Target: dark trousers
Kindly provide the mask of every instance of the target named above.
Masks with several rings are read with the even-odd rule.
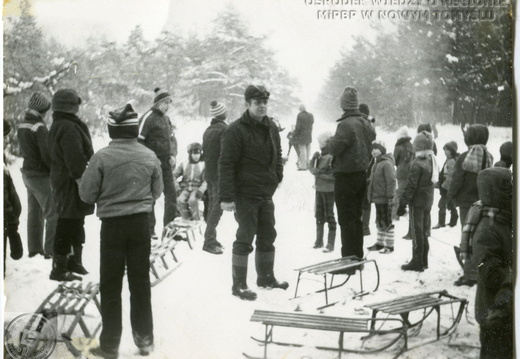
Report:
[[[335,230],[336,226],[336,222],[334,212],[334,192],[321,192],[315,191],[315,216],[317,224],[329,223],[329,230],[332,226]]]
[[[126,264],[130,296],[130,315],[133,336],[135,344],[139,347],[145,347],[153,344],[153,323],[151,303],[151,290],[149,274],[150,266],[149,258],[151,246],[150,241],[150,234],[148,228],[148,213],[102,219],[101,232],[100,259],[100,279],[101,311],[103,328],[100,337],[100,345],[106,352],[118,352],[122,330],[122,311],[121,298],[122,284]]]
[[[208,214],[206,220],[206,228],[204,236],[205,240],[205,245],[209,245],[216,244],[217,240],[217,233],[216,228],[219,222],[222,215],[223,211],[220,206],[220,202],[218,196],[218,181],[207,181],[207,193],[209,198],[208,209]]]
[[[56,232],[54,244],[54,254],[61,255],[65,256],[71,253],[71,247],[77,246],[81,246],[85,241],[84,221],[84,217],[79,219],[59,218],[58,219],[56,227]]]
[[[369,227],[370,223],[371,209],[371,203],[368,199],[367,194],[367,190],[368,186],[367,186],[364,194],[362,208],[362,218],[364,234],[367,235],[371,232]]]
[[[387,231],[390,227],[392,224],[392,217],[390,205],[386,203],[377,203],[375,204],[376,212],[376,223],[377,229],[383,231]]]
[[[428,234],[430,230],[430,214],[431,208],[424,208],[410,205],[409,220],[411,224],[411,232],[413,240],[413,245],[412,262],[422,266],[428,266],[428,259],[429,245]]]
[[[163,226],[165,226],[172,221],[177,217],[177,213],[176,202],[177,197],[175,188],[174,183],[172,168],[169,162],[169,157],[159,158],[161,165],[162,175],[164,187],[163,196],[164,194],[164,205]],[[156,218],[154,208],[153,208],[149,215],[149,226],[151,234],[155,233]],[[154,205],[155,208],[155,202]]]
[[[480,329],[480,342],[481,344],[480,359],[509,359],[513,358],[513,340],[514,340],[512,323],[511,322],[498,328],[489,329],[481,326]]]
[[[256,248],[257,252],[275,252],[274,242],[277,234],[275,227],[274,204],[271,198],[246,198],[242,197],[235,200],[235,218],[238,224],[236,239],[233,244],[233,254],[238,255],[249,255],[253,250],[252,243],[256,234]]]
[[[362,212],[362,205],[366,187],[366,176],[365,172],[358,172],[354,173],[335,173],[335,199],[338,215],[338,220],[341,230],[341,236],[342,244],[341,253],[343,257],[354,255],[359,258],[363,258],[363,233]]]
[[[438,203],[439,212],[439,216],[444,215],[445,217],[446,213],[446,209],[447,209],[451,212],[452,211],[456,211],[456,208],[453,202],[449,196],[448,198],[447,191],[441,191],[443,190],[440,191],[441,197]]]
[[[476,263],[475,264],[473,260],[471,260],[471,254],[470,252],[469,257],[464,263],[463,270],[464,274],[463,275],[466,279],[471,280],[477,280],[478,274],[478,269]],[[460,207],[459,210],[460,215],[461,229],[464,227],[468,213],[471,207]]]

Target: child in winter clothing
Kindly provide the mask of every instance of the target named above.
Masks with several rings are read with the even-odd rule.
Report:
[[[183,219],[188,220],[200,220],[199,205],[199,201],[206,190],[207,185],[204,178],[204,174],[205,166],[204,161],[201,161],[202,147],[201,143],[193,143],[188,146],[189,159],[177,167],[173,172],[177,193],[180,193],[177,199],[177,207]],[[181,176],[181,182],[176,181]]]
[[[438,182],[438,177],[439,173],[433,149],[433,139],[430,133],[423,131],[416,136],[413,142],[413,146],[415,153],[415,158],[412,163],[410,173],[405,191],[400,200],[400,204],[397,213],[400,217],[406,213],[406,205],[410,205],[409,220],[412,223],[411,232],[413,240],[413,253],[412,260],[408,263],[402,266],[401,269],[421,272],[428,267],[428,260],[429,244],[427,234],[430,228],[430,213],[433,202],[434,183]]]
[[[386,153],[386,148],[383,142],[375,140],[372,144],[372,152],[375,162],[372,168],[368,186],[367,195],[369,201],[375,204],[376,210],[376,222],[378,231],[377,236],[377,242],[367,249],[371,251],[379,250],[382,253],[391,253],[394,249],[394,226],[392,223],[391,209],[396,187],[396,175],[392,153]]]
[[[504,143],[500,146],[500,161],[499,161],[493,166],[498,167],[502,167],[510,169],[512,165],[513,161],[513,142],[509,141]]]
[[[316,152],[308,163],[309,170],[315,177],[315,206],[316,228],[316,239],[313,248],[323,248],[324,226],[327,221],[329,229],[327,245],[323,252],[328,253],[333,251],[334,247],[337,225],[334,214],[334,187],[335,179],[333,175],[332,164],[332,155],[328,154],[325,148],[326,142],[332,135],[332,133],[324,133],[317,137],[322,152]]]
[[[396,221],[400,219],[397,215],[397,210],[399,206],[399,200],[404,192],[407,182],[410,170],[410,168],[414,155],[413,147],[411,141],[412,140],[409,134],[409,130],[407,126],[402,126],[397,132],[397,141],[394,147],[393,157],[395,162],[396,170],[397,188],[392,208],[392,219]],[[408,233],[403,237],[406,239],[412,239],[410,232],[411,225],[409,225]]]
[[[449,209],[451,214],[449,224],[450,227],[454,227],[457,223],[458,219],[458,215],[457,210],[451,199],[447,194],[451,182],[456,160],[460,156],[457,152],[457,146],[456,142],[452,141],[446,144],[443,148],[446,156],[446,160],[439,175],[439,180],[438,184],[441,197],[438,204],[439,212],[438,224],[431,229],[441,228],[446,226],[445,219],[446,221],[446,207]]]

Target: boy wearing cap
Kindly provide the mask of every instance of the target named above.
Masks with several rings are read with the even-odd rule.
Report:
[[[149,277],[151,244],[148,223],[148,216],[156,199],[161,195],[163,188],[160,162],[152,151],[137,142],[138,130],[138,118],[131,105],[127,104],[124,108],[109,112],[108,131],[112,141],[92,157],[88,167],[83,176],[79,190],[80,196],[86,203],[97,204],[97,216],[101,219],[100,274],[101,310],[103,328],[100,337],[100,346],[90,350],[93,354],[106,358],[117,358],[122,332],[122,313],[121,298],[122,282],[126,265],[130,292],[132,335],[141,355],[148,355],[153,348],[153,323],[151,303],[151,290]]]
[[[216,228],[219,222],[223,212],[218,197],[218,163],[220,155],[220,151],[222,134],[228,126],[225,121],[227,117],[227,109],[224,103],[213,101],[210,104],[210,113],[213,117],[210,125],[205,131],[203,135],[203,148],[205,168],[205,177],[207,185],[207,191],[209,199],[208,207],[208,212],[206,220],[206,229],[204,235],[204,239],[203,250],[213,254],[223,254],[223,248],[222,243],[218,242]]]
[[[84,221],[85,216],[94,213],[94,205],[83,202],[79,196],[78,191],[79,182],[93,153],[91,137],[87,126],[77,115],[81,101],[75,90],[69,89],[61,89],[56,92],[52,98],[53,122],[50,129],[48,139],[51,162],[50,175],[51,186],[58,215],[54,244],[53,267],[50,276],[50,280],[63,281],[69,281],[82,278],[71,273],[85,274],[89,272],[82,266],[82,251],[85,240]],[[72,247],[74,253],[67,259]]]
[[[35,92],[30,98],[24,120],[19,124],[17,133],[21,154],[24,159],[21,171],[23,180],[27,190],[28,213],[27,218],[27,240],[29,257],[33,257],[39,254],[51,259],[53,253],[54,239],[58,217],[52,196],[50,181],[50,158],[48,142],[48,130],[44,122],[44,118],[51,105],[49,99],[41,93]],[[43,239],[44,229],[45,227],[45,242]]]
[[[249,85],[245,91],[246,110],[241,117],[232,123],[223,134],[219,164],[219,194],[222,210],[235,211],[235,218],[238,223],[236,238],[233,244],[232,267],[232,294],[246,300],[256,300],[256,294],[247,287],[248,256],[253,250],[253,241],[256,234],[256,248],[255,259],[257,275],[257,283],[258,287],[288,289],[288,282],[278,282],[274,275],[275,248],[274,243],[276,237],[273,196],[278,185],[283,180],[283,167],[279,132],[276,125],[267,115],[267,106],[270,93],[262,86]]]

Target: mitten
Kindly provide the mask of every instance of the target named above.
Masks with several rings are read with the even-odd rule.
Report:
[[[399,216],[404,216],[406,213],[406,205],[402,204],[400,204],[397,210],[396,214]]]
[[[5,229],[7,235],[9,239],[10,249],[10,255],[12,259],[16,260],[20,259],[23,255],[23,247],[22,243],[21,238],[18,232],[18,224],[8,224]]]

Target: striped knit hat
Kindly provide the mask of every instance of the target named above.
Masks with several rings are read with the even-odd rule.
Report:
[[[138,116],[130,104],[127,104],[123,107],[109,112],[108,127],[109,136],[112,138],[137,138],[139,129],[138,122]]]
[[[163,90],[159,88],[155,88],[154,93],[155,91],[154,104],[156,104],[163,101],[168,99],[171,100],[171,95],[165,90]]]
[[[28,108],[31,109],[35,110],[38,112],[43,114],[49,110],[51,106],[51,103],[47,97],[43,94],[39,92],[34,92],[36,93],[33,93],[28,103]]]
[[[225,105],[224,104],[214,100],[210,103],[210,115],[213,117],[217,117],[226,114],[227,109]]]

